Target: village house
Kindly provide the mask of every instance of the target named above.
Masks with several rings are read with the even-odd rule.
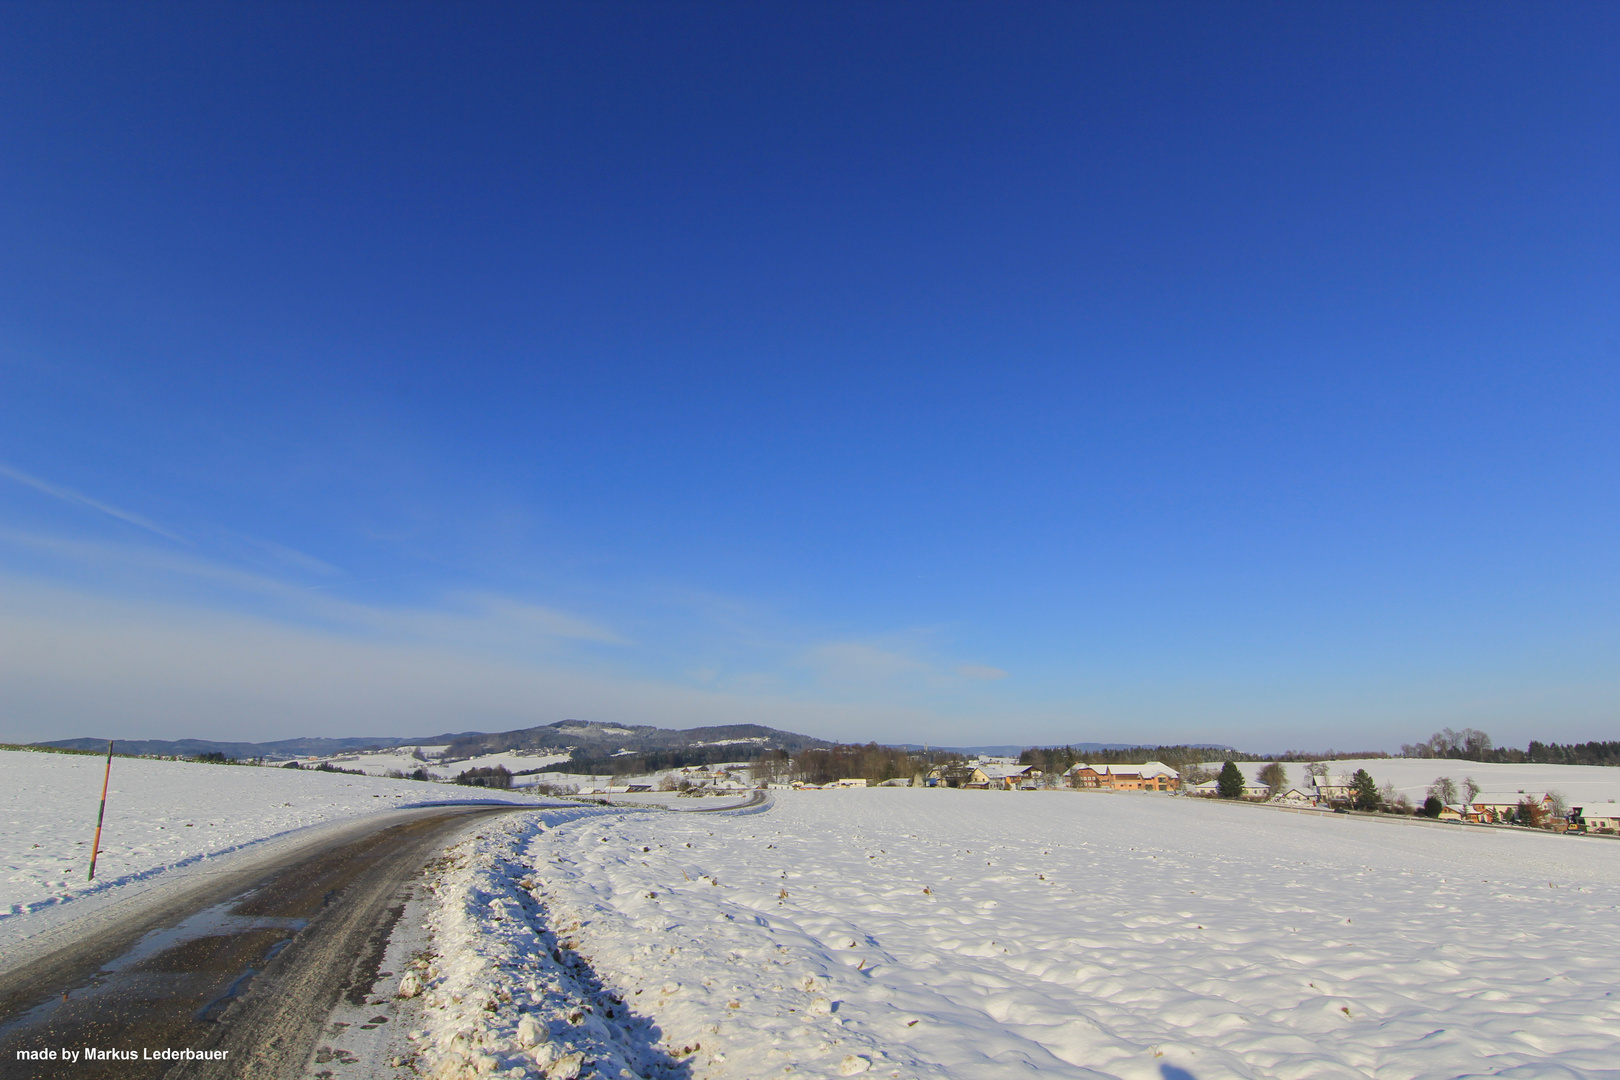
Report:
[[[1250,779],[1246,775],[1241,800],[1259,802],[1266,800],[1270,794],[1269,788]],[[1216,778],[1185,788],[1185,794],[1213,798],[1219,797],[1219,783]]]
[[[1139,765],[1094,765],[1078,762],[1065,773],[1070,787],[1087,789],[1168,791],[1179,790],[1181,786],[1179,773],[1160,762],[1152,761]]]
[[[1596,834],[1620,834],[1620,806],[1612,802],[1596,806],[1574,807],[1571,813],[1571,822],[1579,831]]]
[[[1549,820],[1553,817],[1553,801],[1550,795],[1541,793],[1517,792],[1478,793],[1464,812],[1465,820],[1483,824],[1510,823],[1516,820],[1519,804],[1528,801],[1538,805]]]
[[[1342,776],[1332,781],[1328,777],[1311,775],[1308,779],[1318,802],[1324,805],[1333,805],[1348,804],[1353,801],[1354,795],[1349,776]]]
[[[1017,789],[1034,789],[1043,774],[1041,770],[1033,766],[1019,768],[993,765],[981,765],[977,767],[985,774],[989,787],[1008,790]]]
[[[928,773],[925,783],[928,787],[974,788],[980,789],[989,788],[990,778],[984,770],[974,765],[953,764],[944,766],[937,766]]]
[[[1296,788],[1289,788],[1272,797],[1268,801],[1275,804],[1290,806],[1311,807],[1316,805],[1314,798]]]

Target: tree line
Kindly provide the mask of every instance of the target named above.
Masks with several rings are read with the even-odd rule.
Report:
[[[828,784],[844,779],[865,779],[871,785],[895,778],[910,779],[939,765],[962,761],[962,754],[938,751],[917,752],[870,742],[864,745],[846,744],[806,749],[791,755],[783,750],[766,751],[754,761],[751,771],[754,781],[783,783],[797,780],[805,783]]]
[[[1064,746],[1026,749],[1019,756],[1020,766],[1035,766],[1047,775],[1061,775],[1077,763],[1100,764],[1141,764],[1151,760],[1161,762],[1179,771],[1204,761],[1225,759],[1250,760],[1250,756],[1238,754],[1226,748],[1178,744],[1171,746],[1141,747],[1089,750],[1080,750],[1073,746]]]
[[[629,754],[602,755],[576,750],[568,762],[549,765],[531,772],[545,771],[620,777],[643,775],[672,769],[706,767],[718,764],[751,761],[765,754],[776,754],[782,751],[767,750],[757,745],[730,745],[722,745],[648,750]]]
[[[1612,766],[1620,766],[1620,741],[1597,741],[1570,744],[1548,743],[1532,740],[1524,750],[1511,747],[1496,747],[1488,733],[1470,728],[1457,731],[1448,727],[1430,736],[1428,740],[1414,744],[1402,744],[1401,756],[1409,758],[1442,758],[1494,763],[1520,764],[1525,763]]]
[[[1620,766],[1620,741],[1598,741],[1564,744],[1531,740],[1526,748],[1496,747],[1488,733],[1470,728],[1459,730],[1445,728],[1421,742],[1402,745],[1397,756],[1383,750],[1328,751],[1289,751],[1279,754],[1263,754],[1206,746],[1179,745],[1082,751],[1072,746],[1038,747],[1021,752],[1020,765],[1035,765],[1047,774],[1062,773],[1078,762],[1101,764],[1139,764],[1156,759],[1183,773],[1207,761],[1270,762],[1305,763],[1338,760],[1405,758],[1457,759],[1489,763]]]

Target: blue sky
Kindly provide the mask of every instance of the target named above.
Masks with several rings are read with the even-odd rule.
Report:
[[[0,8],[0,738],[348,735],[503,729],[575,717],[677,726],[752,721],[838,738],[949,743],[1206,740],[1262,749],[1392,747],[1446,725],[1484,727],[1500,740],[1614,738],[1620,709],[1620,422],[1620,9],[1611,4],[747,4],[732,5],[7,5]]]

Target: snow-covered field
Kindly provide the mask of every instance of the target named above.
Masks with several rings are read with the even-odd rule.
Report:
[[[533,802],[529,796],[437,784],[265,767],[215,765],[144,759],[114,758],[95,882],[86,881],[105,764],[101,757],[22,751],[0,752],[0,928],[32,912],[198,862],[275,835],[308,826],[406,806],[494,798]]]
[[[425,918],[435,952],[400,971],[422,984],[413,1047],[440,1079],[518,1068],[518,1075],[749,1078],[772,1076],[1000,1077],[1031,1070],[1059,1076],[1213,1080],[1224,1077],[1620,1077],[1620,997],[1610,960],[1620,943],[1620,841],[1377,818],[1289,814],[1268,808],[1153,795],[874,789],[776,793],[768,812],[673,814],[661,810],[553,806],[490,823],[435,866]],[[103,764],[97,757],[0,751],[0,942],[72,900],[189,867],[273,835],[407,805],[505,795],[408,781],[293,770],[116,759],[96,883],[83,881]],[[1417,795],[1436,775],[1472,776],[1484,786],[1554,788],[1576,805],[1620,796],[1610,770],[1425,761],[1353,762]],[[684,810],[712,802],[657,797]]]
[[[1532,794],[1559,791],[1570,806],[1606,804],[1620,800],[1620,767],[1480,763],[1462,760],[1393,758],[1326,761],[1330,778],[1349,777],[1358,769],[1366,769],[1380,786],[1389,781],[1414,804],[1421,804],[1431,783],[1440,776],[1451,777],[1461,789],[1464,777],[1474,777],[1482,793]],[[1286,762],[1288,785],[1303,788],[1307,777],[1304,763]],[[1236,762],[1250,782],[1258,784],[1257,775],[1265,762]],[[1222,761],[1205,764],[1211,772],[1219,771]]]
[[[1394,820],[1310,815],[1166,796],[1091,793],[871,790],[779,794],[770,813],[740,816],[569,809],[513,817],[463,843],[438,871],[440,952],[411,977],[427,980],[422,1064],[450,1076],[488,1069],[725,1078],[844,1076],[995,1078],[1028,1074],[1180,1080],[1324,1078],[1620,1077],[1620,998],[1612,968],[1620,937],[1620,841]]]

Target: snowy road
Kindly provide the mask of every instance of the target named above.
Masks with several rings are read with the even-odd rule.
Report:
[[[0,1055],[7,1077],[60,1077],[64,1063],[19,1061],[15,1051],[49,1047],[192,1050],[226,1053],[217,1064],[191,1064],[179,1070],[186,1076],[299,1077],[330,1012],[344,995],[364,999],[378,975],[381,945],[404,902],[403,893],[428,858],[441,851],[456,834],[510,808],[457,807],[390,812],[308,837],[296,849],[267,849],[261,858],[237,859],[227,871],[190,877],[165,890],[144,892],[29,944],[34,956],[0,974]],[[173,1067],[170,1061],[74,1064],[73,1075],[131,1078],[161,1076]]]
[[[273,838],[340,821],[368,818],[384,810],[421,805],[500,799],[534,807],[539,800],[530,795],[367,776],[144,759],[115,758],[95,882],[85,880],[102,781],[104,758],[0,749],[0,951],[87,908],[161,880],[205,871]]]

